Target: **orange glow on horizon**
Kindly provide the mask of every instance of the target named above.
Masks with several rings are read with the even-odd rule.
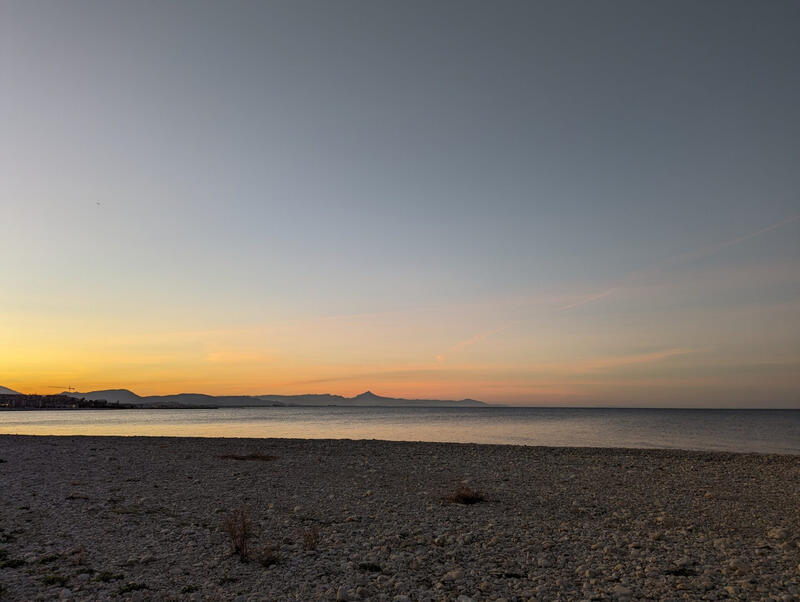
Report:
[[[800,315],[800,304],[790,303],[707,312],[691,309],[676,311],[662,320],[628,328],[626,314],[598,321],[587,313],[560,311],[565,299],[547,296],[402,311],[289,319],[249,324],[210,324],[205,316],[166,317],[156,314],[146,316],[148,329],[142,327],[142,316],[121,311],[118,316],[69,318],[57,313],[19,312],[0,317],[0,385],[27,393],[52,393],[69,385],[80,391],[125,388],[143,396],[193,392],[220,395],[331,393],[351,397],[368,390],[387,397],[456,399],[473,398],[489,402],[546,405],[638,403],[677,404],[720,403],[756,397],[758,391],[796,405],[797,376],[800,362],[794,346],[783,342],[785,327]],[[774,340],[771,357],[753,356],[751,342],[739,334],[743,317],[761,322],[763,335]],[[698,322],[714,325],[715,345],[695,327]],[[663,290],[636,290],[634,295],[662,295]],[[525,319],[508,319],[509,313],[529,311]]]

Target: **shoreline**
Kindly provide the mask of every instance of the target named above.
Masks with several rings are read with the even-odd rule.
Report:
[[[12,600],[61,599],[202,600],[424,600],[429,601],[684,598],[713,599],[800,598],[800,456],[792,455],[652,449],[558,447],[336,439],[261,439],[196,437],[0,435],[0,486],[5,504],[0,513],[0,598]],[[253,560],[244,564],[233,552],[223,524],[232,511],[246,506],[255,533],[252,539]],[[482,503],[464,505],[447,501],[460,486],[472,489],[486,497]],[[262,567],[266,547],[275,558]]]
[[[273,408],[290,409],[307,408],[312,409],[333,408],[367,410],[372,409],[394,409],[407,410],[411,409],[428,410],[436,409],[455,410],[474,410],[478,411],[500,409],[521,410],[618,411],[701,412],[800,412],[800,407],[722,407],[694,406],[690,407],[668,406],[583,406],[520,405],[488,403],[478,406],[365,405],[331,404],[318,405],[308,404],[291,404],[217,405],[149,405],[143,404],[113,405],[106,407],[84,407],[20,408],[0,406],[0,410],[23,410],[38,411],[63,410],[136,409],[225,409],[269,409]]]
[[[636,447],[585,445],[557,445],[514,443],[504,443],[469,441],[442,441],[403,439],[359,438],[337,437],[281,437],[269,436],[261,437],[239,436],[197,435],[182,435],[164,434],[144,435],[139,433],[127,434],[63,433],[12,433],[0,432],[0,439],[18,437],[66,439],[72,438],[83,439],[93,438],[102,439],[144,440],[205,441],[248,442],[296,442],[300,441],[317,442],[334,442],[404,444],[419,444],[469,446],[533,449],[545,451],[570,450],[589,452],[597,452],[636,453],[640,452],[657,453],[673,453],[768,457],[770,456],[800,459],[800,451],[770,451],[717,449],[682,447]]]
[[[552,452],[569,450],[588,453],[616,453],[635,454],[639,453],[738,456],[748,456],[786,458],[795,458],[800,460],[800,453],[719,450],[698,448],[636,447],[616,447],[569,445],[543,445],[512,443],[501,443],[413,440],[366,438],[345,438],[271,437],[234,437],[194,435],[190,436],[176,435],[152,435],[132,434],[128,435],[78,434],[62,434],[4,433],[0,432],[0,439],[17,437],[22,438],[84,439],[163,440],[179,442],[200,441],[216,441],[234,443],[250,442],[256,444],[267,442],[308,442],[331,443],[339,442],[365,444],[389,444],[467,446],[510,448],[520,448],[524,450],[539,450],[545,452]]]

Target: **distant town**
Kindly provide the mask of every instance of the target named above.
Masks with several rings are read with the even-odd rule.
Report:
[[[132,404],[122,404],[105,400],[77,398],[62,394],[44,395],[12,394],[0,394],[0,410],[13,410],[72,409],[131,409],[137,407]]]

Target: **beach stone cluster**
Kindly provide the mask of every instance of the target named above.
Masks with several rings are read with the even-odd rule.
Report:
[[[382,600],[386,601],[655,600],[800,600],[800,456],[790,456],[650,450],[566,448],[338,440],[103,437],[39,437],[0,435],[0,600]],[[230,530],[231,516],[246,517],[247,553],[235,553]],[[475,498],[459,498],[456,491],[474,492]]]

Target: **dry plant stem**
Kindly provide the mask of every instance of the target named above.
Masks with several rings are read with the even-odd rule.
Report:
[[[320,538],[320,533],[318,527],[313,526],[303,531],[303,546],[305,550],[316,550],[318,546]]]
[[[474,504],[485,501],[485,497],[479,492],[464,485],[460,485],[453,494],[444,498],[446,502],[468,505]]]
[[[224,524],[224,528],[230,539],[232,547],[234,553],[238,555],[242,561],[246,562],[249,557],[248,543],[253,533],[253,528],[248,509],[243,506],[231,512],[226,519]]]

